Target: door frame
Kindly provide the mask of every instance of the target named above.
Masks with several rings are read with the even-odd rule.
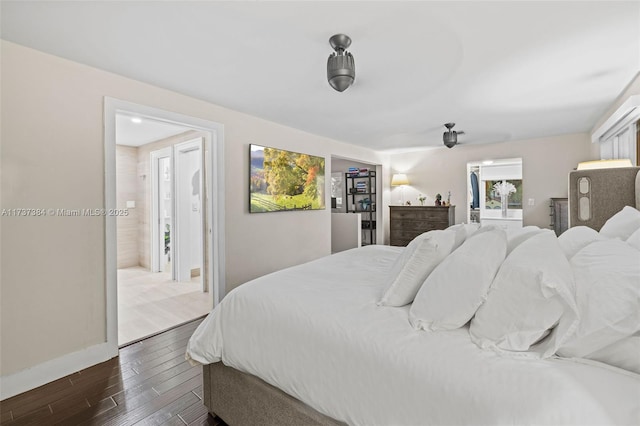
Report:
[[[151,234],[151,272],[161,272],[160,261],[161,257],[159,254],[160,247],[158,246],[162,232],[159,225],[160,218],[160,203],[161,199],[159,195],[160,178],[159,177],[160,170],[158,164],[160,159],[167,158],[172,162],[172,146],[150,152],[150,157],[152,186],[151,197],[152,201],[151,214],[151,221],[152,225]],[[171,203],[171,219],[173,222],[174,214],[173,200]],[[175,228],[172,223],[171,228]]]
[[[205,161],[211,171],[206,177],[207,226],[205,230],[208,247],[207,254],[210,273],[207,275],[213,306],[217,305],[225,293],[225,244],[224,225],[225,221],[224,172],[224,125],[215,122],[138,104],[109,97],[104,97],[104,143],[105,165],[105,211],[116,210],[116,113],[131,114],[192,128],[207,133],[209,140],[208,148],[203,151],[207,155]],[[106,343],[111,356],[118,356],[117,251],[116,228],[116,216],[106,214],[104,218],[105,222],[106,311]]]

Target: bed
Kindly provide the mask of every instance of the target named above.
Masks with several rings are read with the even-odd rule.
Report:
[[[425,234],[406,247],[372,246],[349,250],[259,278],[231,291],[198,328],[188,343],[187,358],[204,366],[204,402],[210,411],[231,425],[339,425],[542,424],[640,424],[640,368],[639,364],[640,320],[640,211],[633,207],[617,207],[606,204],[614,211],[598,232],[575,221],[565,237],[556,238],[551,231],[529,226],[509,234],[491,227],[475,228],[463,225]],[[592,192],[599,186],[596,169],[589,175]],[[596,206],[595,192],[589,193],[591,205]],[[592,207],[590,216],[602,214]]]

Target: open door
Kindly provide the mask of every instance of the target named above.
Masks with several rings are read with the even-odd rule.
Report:
[[[203,157],[202,153],[203,147],[202,137],[186,142],[174,145],[175,207],[175,228],[173,250],[174,279],[178,281],[189,281],[196,276],[202,277],[204,263],[203,248]]]

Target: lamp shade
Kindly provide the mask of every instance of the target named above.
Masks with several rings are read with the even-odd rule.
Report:
[[[394,174],[392,177],[391,186],[394,186],[409,185],[409,182],[407,178],[406,174]]]

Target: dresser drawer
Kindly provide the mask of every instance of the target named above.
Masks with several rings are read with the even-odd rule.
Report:
[[[390,218],[393,219],[403,220],[410,219],[417,219],[419,216],[419,212],[414,210],[391,210]]]
[[[439,220],[432,220],[428,221],[424,220],[416,220],[394,221],[390,222],[390,230],[407,231],[414,231],[412,232],[421,231],[426,232],[426,231],[438,229],[445,229],[448,225],[448,221]]]
[[[405,220],[435,220],[439,219],[441,220],[448,221],[448,217],[449,213],[447,208],[438,208],[434,210],[408,210],[392,211],[390,215],[390,219]]]

